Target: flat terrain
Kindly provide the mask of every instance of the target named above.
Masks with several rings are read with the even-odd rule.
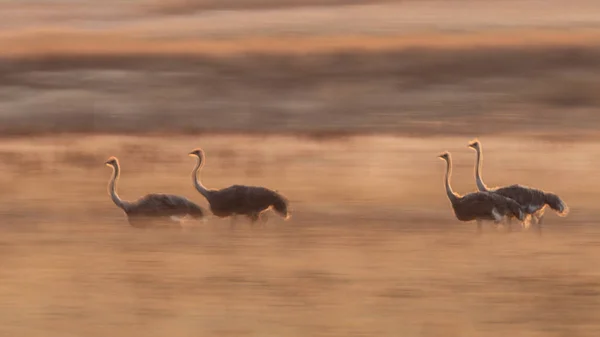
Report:
[[[0,336],[149,336],[306,337],[310,336],[497,337],[597,337],[600,333],[600,230],[597,226],[600,154],[600,2],[591,0],[443,0],[219,0],[31,0],[0,0]],[[207,208],[205,200],[193,189],[190,174],[195,161],[186,154],[199,145],[208,153],[202,177],[208,187],[219,188],[238,183],[276,188],[290,199],[293,217],[286,222],[271,212],[267,226],[252,228],[242,221],[233,229],[227,219],[208,218],[206,223],[189,221],[183,231],[135,230],[106,194],[111,170],[103,165],[108,156],[117,155],[123,167],[118,193],[129,201],[151,192],[180,193]],[[519,183],[555,192],[571,207],[565,219],[548,210],[542,237],[535,230],[507,232],[488,225],[477,238],[474,224],[456,221],[443,187],[444,164],[436,155],[448,149],[454,158],[453,188],[460,193],[474,191],[474,152],[465,145],[478,136],[484,147],[484,180],[491,186]]]
[[[548,211],[542,238],[533,231],[507,233],[488,226],[481,237],[476,237],[474,224],[454,220],[442,183],[445,164],[435,156],[445,149],[454,154],[453,187],[462,194],[473,190],[474,152],[466,148],[468,138],[341,137],[327,140],[266,136],[210,136],[197,137],[55,136],[6,139],[0,143],[1,215],[2,283],[0,287],[0,334],[5,335],[52,336],[129,336],[133,334],[148,336],[376,336],[595,336],[600,330],[600,274],[596,266],[600,251],[600,230],[596,227],[597,170],[600,148],[596,142],[547,142],[531,139],[482,138],[485,153],[484,178],[490,186],[520,182],[556,192],[570,205],[571,213],[563,219]],[[207,162],[202,177],[207,186],[218,188],[237,183],[263,185],[278,189],[290,199],[294,215],[287,223],[272,213],[266,226],[254,228],[242,222],[231,230],[228,220],[210,219],[206,223],[189,221],[184,232],[136,230],[128,226],[122,212],[113,205],[105,189],[111,170],[102,164],[110,154],[121,158],[122,176],[118,187],[121,197],[131,200],[151,191],[182,194],[206,207],[206,202],[192,187],[190,174],[194,161],[185,154],[198,145],[207,150]]]

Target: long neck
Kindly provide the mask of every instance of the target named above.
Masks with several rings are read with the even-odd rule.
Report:
[[[118,178],[119,178],[120,170],[118,165],[114,165],[113,168],[113,175],[109,182],[108,188],[111,198],[116,205],[122,209],[126,211],[127,209],[128,203],[122,200],[118,195],[116,191],[116,186]]]
[[[475,172],[476,176],[476,184],[479,191],[488,191],[487,187],[482,180],[481,176],[482,166],[482,152],[479,146],[478,148],[477,146],[476,151],[477,155]]]
[[[202,157],[199,157],[196,165],[193,171],[192,172],[192,177],[195,188],[210,202],[209,197],[210,199],[210,191],[205,188],[202,184],[199,178],[199,173],[204,161]]]
[[[458,197],[453,191],[450,184],[450,178],[452,169],[451,160],[450,158],[446,158],[447,166],[445,178],[445,186],[448,197],[453,204],[456,200],[457,202]]]

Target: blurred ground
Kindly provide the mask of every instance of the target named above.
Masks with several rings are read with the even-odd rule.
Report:
[[[598,153],[600,149],[596,142],[562,142],[484,137],[484,178],[490,186],[520,182],[556,192],[570,205],[571,213],[563,219],[548,211],[543,238],[533,231],[508,233],[486,226],[482,237],[476,237],[474,224],[455,220],[443,188],[444,163],[435,156],[445,149],[454,154],[453,188],[462,194],[473,190],[474,152],[465,147],[469,139],[462,137],[437,138],[353,137],[324,140],[268,136],[137,137],[133,136],[47,136],[3,141],[0,145],[2,187],[2,284],[0,288],[0,329],[3,335],[52,336],[78,335],[95,336],[163,335],[278,336],[595,336],[600,328],[596,319],[600,306],[600,275],[595,267],[600,251],[600,231],[595,227]],[[190,172],[195,161],[185,155],[196,145],[207,150],[207,163],[202,175],[205,185],[219,189],[233,183],[265,185],[283,192],[291,201],[294,216],[286,223],[271,212],[266,228],[252,228],[245,222],[230,230],[229,221],[211,218],[208,223],[188,222],[186,232],[142,231],[129,227],[123,213],[113,205],[105,190],[111,170],[102,164],[110,154],[121,158],[122,176],[118,187],[121,197],[129,201],[151,191],[182,194],[206,207],[206,201],[192,188]]]
[[[0,335],[14,336],[462,336],[597,336],[600,329],[600,273],[595,266],[600,254],[600,230],[596,229],[599,145],[600,2],[587,0],[509,1],[316,0],[180,1],[6,1],[0,2],[0,200]],[[128,227],[124,214],[112,204],[106,189],[111,170],[102,164],[111,154],[119,157],[123,169],[118,193],[128,201],[151,192],[177,193],[207,206],[190,182],[194,161],[185,155],[199,145],[208,153],[202,180],[214,189],[237,183],[268,186],[285,194],[291,201],[293,216],[287,223],[272,213],[266,228],[251,228],[243,222],[232,230],[227,219],[188,223],[186,232],[142,231]],[[454,162],[453,188],[460,193],[473,191],[474,152],[465,146],[472,137],[479,137],[484,147],[484,180],[491,186],[520,183],[555,192],[567,202],[572,212],[563,219],[548,210],[542,238],[533,231],[508,233],[487,227],[481,237],[476,237],[474,224],[456,221],[443,188],[444,163],[436,157],[442,150],[452,151]]]

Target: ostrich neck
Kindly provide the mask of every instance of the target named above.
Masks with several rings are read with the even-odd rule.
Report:
[[[108,187],[111,198],[116,205],[122,209],[126,211],[127,211],[127,208],[128,204],[119,197],[116,191],[116,187],[118,178],[119,178],[120,170],[118,165],[114,165],[116,166],[113,166],[113,175],[110,181],[109,180],[109,185]]]
[[[456,202],[458,199],[457,195],[454,193],[451,187],[450,180],[451,173],[452,169],[451,160],[450,158],[446,158],[447,166],[445,178],[445,186],[448,197],[452,203]]]
[[[479,191],[488,191],[487,187],[482,180],[481,176],[482,166],[482,152],[480,148],[475,149],[477,153],[476,166],[476,184]]]
[[[194,169],[192,173],[193,182],[195,187],[198,191],[200,193],[210,202],[210,191],[205,188],[202,184],[199,177],[200,171],[203,165],[203,159],[199,158]]]

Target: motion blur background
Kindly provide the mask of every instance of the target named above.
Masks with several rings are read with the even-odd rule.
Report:
[[[600,332],[600,230],[596,227],[600,155],[600,94],[600,2],[591,0],[379,0],[0,0],[0,307],[0,336],[502,336],[597,336]],[[266,186],[283,192],[291,201],[293,216],[287,223],[273,214],[264,229],[242,224],[231,230],[228,221],[211,218],[206,224],[190,222],[186,232],[140,231],[129,227],[124,214],[110,201],[105,187],[111,172],[103,164],[108,156],[118,155],[122,166],[119,194],[128,201],[150,192],[179,193],[206,207],[206,201],[192,188],[190,172],[195,162],[185,155],[195,147],[203,147],[208,155],[202,178],[208,187],[221,188],[235,183]],[[475,224],[456,221],[442,186],[445,165],[436,156],[448,149],[454,158],[453,188],[461,194],[475,190],[473,171],[475,154],[465,145],[476,136],[484,145],[484,180],[491,186],[519,183],[558,193],[572,209],[565,219],[548,210],[542,238],[533,231],[506,233],[488,226],[481,237],[475,237]]]

